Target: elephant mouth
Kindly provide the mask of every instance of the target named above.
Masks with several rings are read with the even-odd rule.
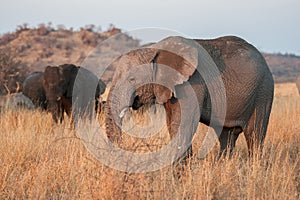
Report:
[[[132,107],[133,110],[137,110],[142,106],[144,105],[140,102],[140,100],[139,96],[137,96],[135,97],[134,98],[131,108]]]

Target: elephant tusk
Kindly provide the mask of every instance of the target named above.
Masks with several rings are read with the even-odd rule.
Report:
[[[128,108],[125,108],[120,112],[119,117],[122,118],[123,118],[125,114],[128,110]]]
[[[60,101],[61,99],[61,97],[57,97],[57,101]]]

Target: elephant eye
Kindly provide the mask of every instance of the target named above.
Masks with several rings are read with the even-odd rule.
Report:
[[[131,83],[135,83],[135,77],[129,77],[128,81]]]

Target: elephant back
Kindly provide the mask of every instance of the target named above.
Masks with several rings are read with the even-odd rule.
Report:
[[[9,109],[25,108],[32,109],[35,107],[32,101],[26,96],[21,93],[15,93],[8,95],[4,96],[0,96],[0,110],[1,112],[4,108]]]
[[[34,72],[28,76],[24,81],[22,85],[23,91],[22,89],[23,94],[27,96],[34,104],[37,107],[41,107],[44,109],[46,109],[47,105],[46,100],[45,91],[43,87],[43,77],[44,73],[42,72]]]

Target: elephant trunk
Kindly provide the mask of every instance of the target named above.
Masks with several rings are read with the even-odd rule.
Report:
[[[111,141],[116,142],[120,141],[122,132],[121,129],[122,129],[122,125],[123,117],[124,117],[126,113],[132,105],[134,97],[134,93],[135,94],[133,90],[121,90],[122,92],[121,93],[117,92],[117,94],[114,94],[114,92],[110,92],[107,99],[105,106],[105,116],[106,114],[105,120],[107,136]],[[114,89],[114,86],[112,86],[111,91],[115,90]]]
[[[108,99],[104,107],[105,111],[105,123],[107,136],[109,140],[113,142],[117,142],[121,140],[121,129],[122,119],[118,114],[113,105],[115,105]]]
[[[49,101],[49,110],[51,111],[52,117],[55,123],[59,123],[58,122],[62,123],[63,117],[63,113],[61,103],[61,101],[54,101],[56,102],[51,101],[50,103]]]

